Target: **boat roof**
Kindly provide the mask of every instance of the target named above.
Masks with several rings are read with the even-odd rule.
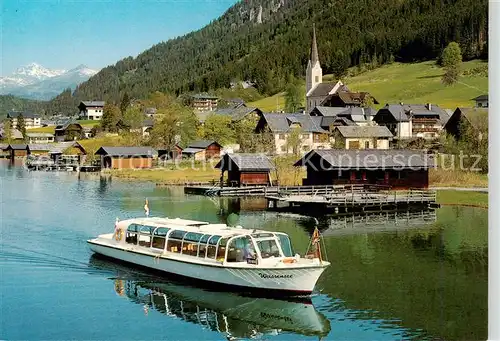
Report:
[[[127,227],[132,224],[136,224],[157,227],[165,227],[189,232],[193,232],[214,235],[219,235],[223,237],[241,235],[271,233],[275,232],[253,229],[247,229],[240,226],[232,227],[225,224],[212,224],[207,222],[183,219],[179,218],[155,217],[145,217],[141,218],[136,218],[124,220],[118,222],[119,226]],[[276,232],[276,233],[284,234],[280,232]]]

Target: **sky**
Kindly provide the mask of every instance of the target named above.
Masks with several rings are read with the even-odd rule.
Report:
[[[60,0],[0,0],[1,12],[0,22],[1,32],[1,76],[10,75],[20,66],[35,62],[51,69],[70,69],[82,64],[97,69],[110,65],[127,56],[135,56],[153,45],[201,28],[224,13],[237,0]]]

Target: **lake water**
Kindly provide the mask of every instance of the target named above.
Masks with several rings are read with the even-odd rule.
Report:
[[[487,211],[473,208],[443,207],[434,212],[382,216],[359,221],[348,219],[320,222],[331,267],[322,275],[310,302],[278,300],[240,296],[233,293],[213,292],[93,256],[87,247],[86,240],[99,234],[113,231],[115,217],[123,218],[143,215],[144,198],[149,198],[151,215],[188,218],[214,222],[237,222],[241,225],[288,232],[296,252],[304,253],[315,223],[309,218],[261,211],[265,204],[261,199],[233,200],[183,195],[182,188],[158,188],[151,184],[136,183],[63,173],[26,172],[20,168],[0,166],[1,230],[0,266],[1,286],[0,339],[40,339],[137,340],[142,339],[197,340],[249,339],[282,340],[482,340],[487,339]]]

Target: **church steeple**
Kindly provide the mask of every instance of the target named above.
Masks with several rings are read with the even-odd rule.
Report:
[[[316,88],[317,85],[322,83],[322,71],[321,66],[319,61],[315,29],[315,25],[313,23],[313,29],[310,59],[309,59],[306,71],[306,94],[307,100],[306,104],[307,110],[312,109],[311,106],[317,105],[311,102],[311,95],[310,93],[312,89]]]
[[[316,34],[315,29],[315,25],[313,22],[313,33],[311,49],[311,55],[310,57],[311,63],[314,67],[317,61],[319,63],[318,51],[317,49]]]

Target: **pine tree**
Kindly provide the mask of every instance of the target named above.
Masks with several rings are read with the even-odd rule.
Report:
[[[17,118],[17,124],[16,129],[20,131],[24,140],[26,137],[26,127],[24,118],[21,112]]]
[[[120,103],[120,111],[122,114],[123,115],[125,113],[127,109],[130,105],[131,101],[129,96],[127,92],[125,92]]]
[[[5,120],[3,130],[3,138],[6,143],[10,144],[12,140],[12,122],[10,119],[6,119],[8,120]]]
[[[291,75],[288,80],[288,84],[286,89],[285,98],[285,111],[290,113],[294,113],[298,111],[298,110],[302,105],[302,100],[303,94],[301,88],[298,84],[297,80]]]
[[[108,103],[106,103],[103,109],[103,115],[101,121],[101,126],[104,131],[115,132],[118,130],[118,125],[120,121],[121,117],[119,108],[112,104]]]
[[[451,42],[443,51],[441,59],[442,60],[442,64],[445,70],[445,73],[442,78],[442,82],[447,85],[451,85],[458,81],[458,79],[460,72],[460,68],[462,61],[462,53],[459,44],[455,42]]]

